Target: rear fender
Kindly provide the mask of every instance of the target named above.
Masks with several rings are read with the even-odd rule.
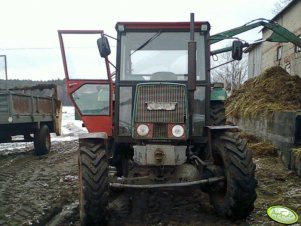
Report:
[[[225,101],[227,98],[227,94],[225,90],[226,89],[220,88],[213,88],[211,91],[211,95],[210,100],[213,101]]]
[[[238,126],[230,125],[221,125],[219,126],[206,126],[205,129],[206,129],[205,132],[208,137],[208,145],[209,157],[213,162],[212,149],[212,141],[215,134],[227,131],[239,131],[239,127]]]

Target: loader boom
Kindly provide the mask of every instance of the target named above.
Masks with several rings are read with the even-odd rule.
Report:
[[[268,29],[273,31],[273,32],[270,37],[263,41],[276,42],[290,42],[294,44],[299,47],[301,47],[301,39],[293,33],[282,26],[272,21],[264,19],[258,19],[250,22],[242,26],[231,29],[211,36],[209,42],[210,45],[214,44],[223,40],[228,39],[234,38],[235,35],[240,34],[253,29],[257,27],[262,26]],[[226,47],[221,49],[215,50],[211,52],[211,55],[215,55],[221,53],[229,51],[231,51],[231,47]],[[250,44],[246,43],[245,42],[244,47],[246,47]]]

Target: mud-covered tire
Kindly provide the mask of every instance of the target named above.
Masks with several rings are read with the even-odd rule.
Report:
[[[234,219],[243,219],[247,217],[254,208],[254,203],[256,199],[256,188],[257,182],[255,178],[255,165],[253,162],[251,153],[247,148],[247,143],[245,140],[241,139],[238,133],[226,132],[221,134],[213,140],[212,150],[213,149],[214,164],[220,167],[223,171],[226,178],[226,181],[220,189],[213,189],[209,192],[211,204],[212,204],[219,215]]]
[[[41,125],[40,129],[37,129],[34,134],[34,154],[38,156],[48,154],[50,150],[51,146],[51,141],[49,129],[47,125]]]
[[[225,125],[226,121],[225,110],[224,102],[222,101],[211,101],[210,106],[210,114],[209,125],[213,126],[224,125]]]
[[[105,149],[103,144],[93,140],[89,140],[81,144],[79,150],[79,159],[78,157],[79,165],[79,199],[80,221],[82,226],[96,225],[107,225],[107,220],[108,212],[107,214],[109,192],[108,169],[108,163]]]

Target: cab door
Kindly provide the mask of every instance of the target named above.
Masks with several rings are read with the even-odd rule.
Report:
[[[113,93],[113,85],[109,62],[107,58],[102,58],[98,52],[97,41],[103,34],[103,31],[99,30],[80,31],[72,30],[59,30],[58,32],[63,63],[66,81],[67,91],[68,95],[81,119],[89,132],[106,132],[108,136],[112,136],[113,132],[113,105],[112,101]]]

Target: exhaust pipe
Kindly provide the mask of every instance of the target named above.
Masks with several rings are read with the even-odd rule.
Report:
[[[194,92],[196,89],[196,44],[194,36],[195,36],[194,33],[195,26],[194,25],[194,13],[191,13],[190,18],[190,40],[188,43],[188,89],[190,92]]]
[[[196,46],[194,31],[195,28],[194,23],[194,13],[191,13],[190,18],[190,40],[188,43],[188,95],[189,116],[189,131],[190,137],[192,134],[192,128],[193,124],[192,122],[193,118],[193,114],[194,108],[193,109],[194,97],[194,92],[196,89]]]

